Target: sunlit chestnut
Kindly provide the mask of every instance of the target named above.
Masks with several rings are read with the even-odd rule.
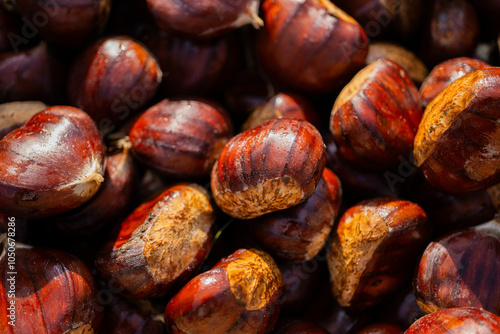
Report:
[[[257,47],[259,59],[263,67],[273,80],[283,86],[302,92],[307,92],[316,94],[334,92],[341,88],[350,77],[363,66],[367,51],[368,39],[362,27],[352,18],[328,0],[265,0],[263,4],[264,26],[259,32]]]
[[[211,177],[211,187],[214,198],[218,206],[226,213],[236,218],[245,219],[255,218],[264,214],[288,208],[304,201],[313,193],[321,178],[325,165],[325,146],[318,130],[308,122],[304,120],[285,118],[278,118],[241,133],[230,140],[223,149],[212,170]]]
[[[386,59],[380,59],[361,70],[345,87],[337,98],[331,112],[330,129],[342,157],[350,162],[373,169],[385,169],[397,166],[400,162],[399,157],[407,158],[411,153],[415,136],[422,114],[421,108],[418,102],[418,93],[417,89],[407,74],[398,64]]]
[[[104,144],[95,124],[87,114],[79,109],[67,106],[52,106],[36,114],[23,126],[12,131],[0,140],[0,212],[30,219],[46,217],[74,209],[89,200],[98,190],[103,180],[105,165]]]
[[[500,124],[499,120],[500,94],[498,87],[500,83],[500,68],[488,68],[470,73],[456,80],[445,89],[427,106],[415,137],[414,150],[413,154],[416,165],[429,184],[442,192],[458,194],[485,189],[500,182]]]

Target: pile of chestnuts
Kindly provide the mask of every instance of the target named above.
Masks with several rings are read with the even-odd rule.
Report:
[[[500,334],[500,25],[498,0],[127,0],[7,0],[0,2],[0,334],[224,334],[315,334],[320,333],[371,334]]]

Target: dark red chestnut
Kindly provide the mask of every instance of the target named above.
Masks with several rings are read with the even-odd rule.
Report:
[[[26,123],[29,119],[37,113],[44,110],[48,106],[40,101],[23,101],[21,102],[12,102],[8,103],[0,104],[0,139],[1,139],[10,132],[20,127]]]
[[[500,84],[500,68],[489,68],[470,73],[456,80],[438,95],[427,107],[415,137],[414,150],[415,164],[430,184],[441,192],[457,194],[481,190],[500,182],[500,127],[498,110],[500,109],[500,90],[497,89]]]
[[[218,206],[226,213],[236,218],[243,219],[255,218],[264,214],[288,208],[302,202],[312,194],[320,180],[325,166],[325,146],[318,130],[307,121],[297,119],[279,118],[246,131],[234,137],[226,144],[212,170],[211,177],[211,187],[214,198]]]
[[[199,1],[187,0],[178,1],[170,0],[147,0],[148,6],[156,22],[159,26],[167,31],[173,31],[190,37],[199,38],[212,38],[245,25],[252,24],[256,29],[263,25],[263,21],[258,17],[259,0],[243,0],[236,2],[226,2],[215,0],[203,0]]]
[[[67,253],[57,250],[29,246],[17,243],[5,233],[1,236],[0,271],[0,293],[1,298],[0,327],[3,334],[73,333],[94,333],[98,327],[100,318],[97,311],[95,298],[96,288],[90,270],[77,258]]]
[[[215,219],[214,209],[211,204],[208,192],[198,184],[179,184],[169,188],[154,199],[139,206],[124,220],[117,231],[99,252],[95,261],[96,270],[104,280],[119,288],[122,294],[138,298],[161,296],[166,295],[181,282],[187,280],[198,268],[208,252],[213,235],[212,225]]]
[[[49,51],[45,42],[41,42],[38,46],[17,52],[7,52],[0,54],[0,102],[8,102],[34,100],[38,100],[50,104],[64,103],[63,92],[64,94],[64,69],[62,65]]]
[[[328,256],[327,257],[333,294],[340,305],[354,309],[362,309],[378,303],[411,279],[413,269],[423,249],[430,239],[430,231],[425,212],[417,205],[411,202],[403,200],[386,198],[381,198],[364,201],[348,209],[342,216],[327,245]]]
[[[473,333],[488,334],[495,334],[500,333],[500,318],[489,312],[476,308],[465,307],[461,308],[449,308],[429,314],[419,319],[406,330],[404,334],[469,334]]]
[[[68,80],[68,96],[71,104],[86,111],[96,122],[101,132],[108,133],[114,130],[130,118],[155,95],[162,78],[162,72],[156,58],[141,44],[128,36],[117,36],[100,39],[83,51],[73,63]]]
[[[279,312],[279,306],[277,302],[282,294],[283,284],[280,272],[273,259],[266,253],[253,249],[239,249],[228,257],[221,260],[211,269],[195,277],[182,288],[169,302],[165,311],[165,320],[169,333],[208,333],[212,334],[233,333],[249,333],[253,334],[270,332],[277,320]]]
[[[469,73],[471,73],[477,70],[492,67],[483,61],[467,57],[459,57],[447,60],[435,66],[422,84],[419,90],[419,97],[421,105],[425,108],[430,102],[450,84],[459,78]]]
[[[430,20],[426,24],[425,32],[422,41],[422,58],[429,66],[433,66],[448,59],[458,57],[471,56],[477,44],[479,37],[479,20],[475,8],[466,0],[434,0],[430,12]]]
[[[87,114],[79,109],[67,106],[54,106],[36,114],[23,126],[11,132],[0,141],[0,212],[18,217],[22,217],[30,219],[46,217],[61,213],[75,208],[89,200],[98,190],[103,180],[105,164],[104,144],[95,124]]]
[[[229,118],[221,107],[211,102],[200,100],[171,100],[165,99],[148,109],[137,119],[129,133],[133,153],[142,163],[164,175],[178,178],[182,177],[197,178],[208,176],[213,165],[223,147],[230,140],[232,133],[232,126]]]
[[[369,65],[359,72],[337,97],[331,113],[330,128],[338,147],[340,155],[350,162],[373,169],[385,169],[397,166],[400,162],[399,157],[407,158],[411,153],[415,136],[422,114],[418,99],[418,93],[417,89],[407,74],[398,64],[386,59],[381,59]]]
[[[45,39],[53,43],[64,47],[75,48],[80,46],[96,35],[103,28],[107,21],[109,15],[111,4],[111,0],[67,0],[63,2],[50,1],[13,0],[18,10],[31,26],[33,31],[37,32]]]
[[[273,80],[282,85],[298,91],[318,94],[334,92],[338,89],[357,71],[362,67],[367,53],[368,39],[362,27],[352,18],[328,0],[267,0],[263,2],[264,26],[259,33],[257,48],[259,59],[263,67]]]
[[[310,102],[304,97],[294,94],[278,93],[270,98],[264,103],[258,105],[248,117],[246,121],[242,126],[241,130],[245,131],[252,128],[267,122],[273,119],[281,117],[295,118],[307,120],[317,128],[320,128],[320,120],[318,114]]]
[[[341,201],[342,193],[340,181],[336,175],[330,170],[325,168],[321,179],[312,195],[302,203],[287,209],[273,212],[248,221],[248,223],[260,244],[273,255],[294,262],[302,262],[312,260],[323,249],[335,221]]]
[[[500,316],[500,222],[492,221],[469,229],[457,231],[440,238],[430,243],[423,254],[413,283],[415,296],[419,307],[425,312],[430,313],[447,308],[458,307],[476,307],[484,309]]]

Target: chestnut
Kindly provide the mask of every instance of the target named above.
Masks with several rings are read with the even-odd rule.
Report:
[[[0,104],[0,139],[1,139],[10,132],[20,127],[26,123],[32,116],[48,107],[47,105],[39,101],[23,101],[19,102],[13,102]]]
[[[0,103],[18,101],[39,100],[48,104],[58,104],[66,102],[63,97],[65,80],[64,75],[64,68],[60,61],[50,52],[45,42],[41,42],[37,46],[17,52],[7,52],[0,54]]]
[[[294,262],[302,262],[312,260],[323,249],[335,221],[341,201],[342,193],[340,181],[336,175],[330,170],[325,168],[321,179],[312,195],[303,202],[290,208],[270,213],[256,218],[247,222],[259,242],[271,255]]]
[[[67,106],[54,106],[45,109],[35,115],[21,127],[7,134],[0,142],[0,212],[22,218],[32,219],[52,216],[75,208],[89,200],[98,190],[103,180],[105,164],[104,144],[95,124],[87,114],[79,109]]]
[[[429,22],[426,23],[425,31],[422,40],[422,57],[428,66],[433,66],[448,59],[458,57],[467,57],[471,56],[477,44],[479,37],[479,20],[475,8],[466,0],[434,0],[431,7]]]
[[[197,99],[173,100],[165,99],[151,107],[138,117],[131,129],[129,135],[133,154],[145,165],[166,176],[177,178],[201,178],[209,175],[211,169],[220,152],[232,135],[232,124],[227,114],[219,105],[209,101]]]
[[[418,102],[418,94],[417,89],[407,74],[398,64],[386,59],[380,59],[361,70],[341,92],[337,98],[331,112],[330,123],[330,130],[338,147],[340,155],[349,162],[372,169],[387,169],[398,165],[400,157],[409,157],[412,150],[415,136],[422,115],[422,111]]]
[[[275,334],[329,334],[324,329],[313,323],[307,321],[303,321],[295,319],[286,319],[281,321],[277,324],[277,328],[272,332]]]
[[[121,290],[122,294],[136,298],[143,298],[164,296],[171,292],[179,284],[187,280],[197,270],[208,251],[213,235],[213,224],[215,220],[214,208],[211,204],[208,192],[199,185],[192,183],[184,183],[172,186],[153,199],[142,204],[127,217],[110,237],[109,241],[101,248],[95,260],[95,266],[100,276],[107,282],[111,282]]]
[[[412,269],[417,262],[419,255],[430,239],[430,230],[425,212],[417,204],[404,200],[385,198],[379,198],[361,202],[347,210],[342,216],[327,245],[327,258],[333,295],[341,306],[359,310],[379,303],[411,279]]]
[[[500,127],[498,111],[500,107],[500,92],[497,88],[500,83],[500,68],[488,68],[470,73],[456,80],[446,88],[427,106],[415,137],[414,150],[415,164],[428,182],[439,191],[454,194],[460,194],[485,189],[500,182]]]
[[[449,308],[439,311],[431,313],[419,319],[406,330],[404,334],[462,334],[475,333],[494,334],[500,332],[500,317],[482,309],[469,307],[461,307],[457,308]]]
[[[211,38],[219,36],[227,32],[249,24],[253,25],[256,29],[264,24],[258,15],[259,0],[243,0],[236,2],[224,2],[216,0],[203,0],[199,1],[187,0],[178,1],[172,0],[147,0],[148,6],[158,26],[167,31],[171,31],[194,38]]]
[[[426,77],[419,90],[419,99],[421,104],[424,108],[451,83],[463,76],[474,71],[491,67],[488,63],[480,60],[467,57],[460,57],[449,59],[435,66],[427,77]]]
[[[358,334],[403,334],[404,330],[394,325],[387,323],[375,323],[370,325],[355,333]]]
[[[317,128],[320,128],[320,123],[319,116],[309,100],[299,95],[295,94],[278,93],[271,97],[264,103],[258,105],[248,117],[244,124],[242,126],[241,130],[245,131],[252,128],[267,122],[273,119],[281,117],[297,118],[307,120]]]
[[[95,42],[84,50],[73,62],[68,79],[68,97],[71,104],[86,111],[97,123],[101,132],[108,133],[116,129],[128,119],[129,119],[155,95],[162,78],[162,72],[156,59],[149,50],[137,41],[127,36],[113,36],[103,38]]]
[[[39,247],[34,247],[14,242],[13,238],[8,237],[4,233],[0,238],[0,292],[3,310],[0,314],[0,325],[3,333],[9,334],[20,333],[26,334],[51,333],[92,333],[98,329],[100,317],[96,305],[96,287],[90,270],[78,259],[72,255],[58,250]]]
[[[187,283],[169,302],[165,311],[165,322],[170,333],[208,333],[212,334],[227,333],[269,333],[277,321],[279,310],[278,301],[282,293],[283,285],[281,274],[273,259],[267,253],[254,249],[240,249],[220,261],[211,269],[200,274]]]
[[[444,236],[430,243],[425,250],[422,256],[413,282],[414,292],[418,305],[424,312],[431,313],[445,308],[460,307],[478,307],[500,316],[500,222],[492,221],[472,228],[457,231]]]
[[[413,81],[416,86],[420,86],[429,73],[425,64],[412,52],[404,47],[392,42],[384,42],[380,41],[378,42],[371,42],[368,47],[368,51],[365,63],[368,65],[379,59],[388,59],[396,63],[402,67]]]
[[[275,211],[282,210],[301,203],[313,193],[321,178],[325,165],[325,146],[318,130],[308,122],[304,120],[284,118],[278,118],[241,133],[230,140],[223,149],[212,170],[211,177],[211,188],[216,203],[224,212],[236,218],[243,219],[251,219]]]
[[[264,18],[264,27],[258,32],[257,49],[259,59],[264,69],[276,83],[297,91],[307,93],[329,93],[337,91],[357,71],[362,67],[367,53],[368,39],[364,30],[356,21],[328,0],[265,0],[262,5]]]
[[[69,0],[62,2],[50,1],[13,0],[17,9],[32,27],[32,30],[38,33],[46,40],[57,45],[67,48],[76,48],[81,46],[88,41],[103,29],[107,21],[109,15],[111,4],[111,0]]]

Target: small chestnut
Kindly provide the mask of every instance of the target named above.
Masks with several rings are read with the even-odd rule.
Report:
[[[283,284],[280,271],[272,258],[264,252],[253,249],[239,249],[228,257],[221,260],[211,269],[196,276],[183,287],[169,302],[165,311],[165,322],[170,333],[228,334],[246,333],[253,334],[270,332],[277,320],[280,308],[277,302],[282,294]]]
[[[255,218],[264,214],[288,208],[302,202],[313,193],[321,178],[325,165],[325,146],[318,130],[308,122],[304,120],[287,118],[278,118],[241,133],[230,140],[223,149],[212,170],[211,177],[211,187],[214,198],[218,206],[226,213],[236,218],[243,219]]]

